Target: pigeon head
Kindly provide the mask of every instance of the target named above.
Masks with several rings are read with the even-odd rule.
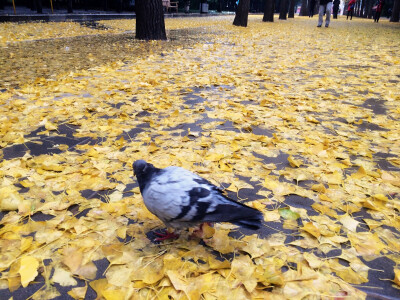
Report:
[[[134,175],[136,176],[144,173],[146,168],[148,164],[145,160],[136,160],[133,164]]]
[[[155,172],[156,173],[159,169],[155,168],[152,164],[148,163],[144,160],[138,160],[133,163],[133,168],[134,174],[136,177],[138,181],[139,187],[141,192],[144,190],[147,184],[151,179],[151,178]]]

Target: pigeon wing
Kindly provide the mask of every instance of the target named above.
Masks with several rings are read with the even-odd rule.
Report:
[[[202,178],[187,170],[177,167],[167,167],[157,174],[148,184],[143,192],[143,198],[146,206],[149,210],[163,221],[167,223],[177,220],[185,222],[190,220],[195,213],[195,207],[190,207],[191,200],[190,191],[198,186],[200,184],[195,180],[199,180]]]
[[[262,214],[257,210],[249,207],[224,196],[219,188],[199,176],[179,167],[169,167],[165,169],[155,178],[151,182],[144,192],[144,197],[145,203],[149,210],[160,218],[165,223],[170,224],[189,223],[212,222],[228,222],[254,229],[258,228],[262,219]]]

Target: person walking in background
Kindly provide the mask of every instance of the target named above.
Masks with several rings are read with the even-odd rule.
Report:
[[[314,14],[315,4],[316,4],[315,0],[310,0],[309,3],[309,8],[308,6],[309,12],[309,19],[311,16],[312,18]]]
[[[329,27],[330,21],[331,12],[332,8],[332,0],[320,0],[319,12],[319,16],[318,23],[317,27],[321,27],[323,22],[323,16],[326,10],[326,12],[325,27]]]
[[[350,0],[348,4],[347,13],[347,17],[346,19],[348,20],[350,14],[350,20],[352,20],[354,9],[356,1],[357,0]]]
[[[378,22],[381,14],[382,9],[384,4],[384,0],[378,0],[378,2],[377,2],[375,7],[374,22]]]
[[[339,9],[340,4],[340,0],[333,0],[333,19],[337,19],[339,17],[337,17]]]

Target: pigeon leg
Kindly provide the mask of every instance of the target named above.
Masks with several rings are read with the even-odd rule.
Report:
[[[173,232],[166,231],[165,233],[155,232],[153,233],[158,236],[160,236],[154,240],[156,241],[162,241],[170,239],[175,239],[179,237],[179,234],[177,234]]]

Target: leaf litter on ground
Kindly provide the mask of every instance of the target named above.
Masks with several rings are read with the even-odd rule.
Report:
[[[399,257],[400,127],[399,90],[398,25],[384,22],[378,26],[367,20],[335,20],[328,32],[316,31],[314,22],[305,18],[263,24],[259,16],[251,16],[248,28],[232,27],[232,16],[207,18],[166,19],[169,42],[142,42],[134,40],[135,23],[131,20],[99,21],[108,30],[90,28],[74,23],[0,24],[0,56],[5,63],[1,71],[0,178],[1,239],[0,288],[12,291],[41,284],[32,299],[54,298],[64,290],[75,299],[84,299],[90,288],[102,299],[177,299],[322,298],[340,297],[365,298],[365,290],[381,288],[370,282],[371,263],[385,257],[393,262],[392,269],[381,273],[382,284],[390,280],[390,288],[399,289]],[[265,224],[258,234],[243,235],[240,230],[226,223],[207,228],[203,235],[191,240],[187,231],[176,241],[153,244],[149,232],[164,225],[144,207],[130,164],[137,159],[144,159],[162,167],[178,165],[200,174],[236,198],[264,212]],[[107,269],[99,269],[97,262],[107,259]]]

